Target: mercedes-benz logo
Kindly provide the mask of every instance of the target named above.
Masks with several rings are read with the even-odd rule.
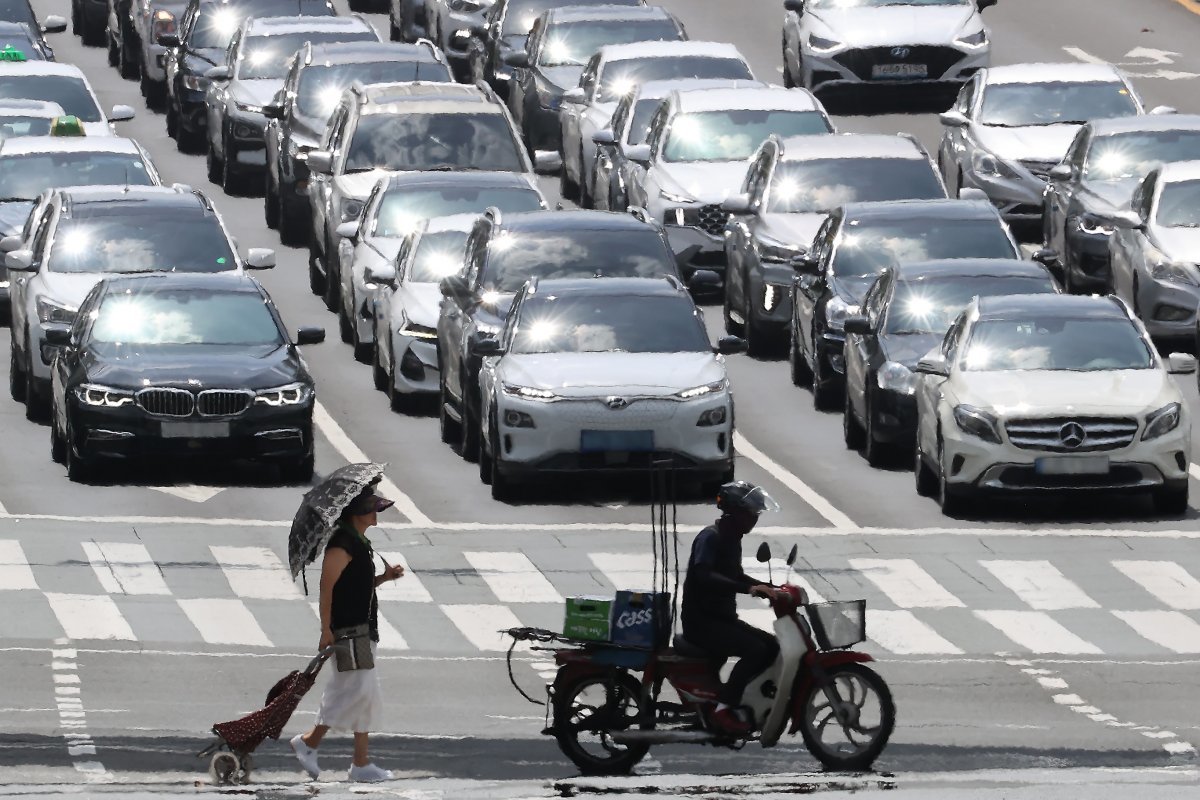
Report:
[[[1086,431],[1082,425],[1077,422],[1068,422],[1062,426],[1059,432],[1059,436],[1060,440],[1065,447],[1072,448],[1078,448],[1083,444],[1086,438]]]
[[[605,401],[606,405],[611,409],[618,410],[626,408],[629,404],[629,402],[626,398],[618,396],[608,396]]]
[[[893,47],[890,52],[891,56],[902,59],[908,58],[911,53],[911,49],[907,47]]]

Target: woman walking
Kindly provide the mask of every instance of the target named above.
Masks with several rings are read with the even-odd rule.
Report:
[[[373,662],[378,640],[376,587],[385,582],[398,579],[404,574],[403,566],[388,566],[381,574],[375,575],[373,549],[366,535],[366,530],[377,523],[377,513],[392,506],[393,502],[377,495],[369,487],[349,503],[325,549],[320,580],[319,608],[322,628],[319,643],[321,651],[336,643],[335,656],[338,668],[325,688],[314,726],[310,731],[292,738],[291,745],[302,767],[314,779],[319,776],[318,747],[330,729],[354,733],[354,751],[349,776],[352,781],[371,782],[390,780],[393,774],[371,763],[368,754],[368,735],[379,720],[384,698]]]

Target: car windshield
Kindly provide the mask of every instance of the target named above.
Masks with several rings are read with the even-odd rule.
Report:
[[[597,102],[614,102],[642,83],[659,80],[675,80],[687,78],[710,79],[739,79],[752,80],[753,76],[748,66],[741,59],[703,56],[671,56],[621,60],[608,63],[602,72]]]
[[[1149,347],[1129,320],[1118,318],[1077,318],[1054,316],[979,321],[973,328],[960,361],[961,369],[972,371],[1048,370],[1085,371],[1151,369],[1155,363]]]
[[[0,51],[6,51],[10,53],[17,52],[22,53],[25,61],[41,61],[46,60],[40,48],[35,47],[31,38],[26,31],[12,31],[10,32],[0,33]],[[6,60],[0,56],[0,61]]]
[[[76,209],[74,217],[59,221],[51,246],[47,267],[51,272],[90,273],[132,273],[158,271],[205,273],[228,271],[237,268],[237,261],[226,235],[215,218],[198,210],[125,209],[121,214],[87,214]]]
[[[100,304],[90,335],[91,342],[136,345],[180,345],[193,344],[239,346],[283,346],[285,339],[263,296],[256,292],[225,292],[161,289],[128,294],[122,293],[108,294]]]
[[[931,164],[924,158],[838,158],[778,163],[767,196],[767,211],[773,213],[828,213],[839,206],[853,202],[945,198],[945,192]]]
[[[237,7],[221,4],[212,6],[202,6],[188,36],[188,43],[192,49],[216,48],[223,49],[227,47],[240,26],[244,16]]]
[[[709,340],[690,299],[680,296],[603,295],[592,296],[574,294],[566,297],[531,298],[523,305],[510,350],[514,353],[590,353],[613,352],[646,353],[710,352]]]
[[[0,117],[0,138],[9,138],[27,136],[43,136],[48,134],[52,120],[48,117],[24,116],[15,115],[11,116]]]
[[[1084,177],[1093,180],[1111,180],[1143,176],[1160,163],[1200,159],[1200,130],[1139,131],[1105,136],[1095,140],[1090,147],[1084,170]]]
[[[961,6],[973,4],[973,0],[810,0],[810,7],[815,10],[838,10],[848,8],[869,8],[891,6]]]
[[[38,23],[28,0],[0,0],[0,20],[11,22],[21,23],[32,26],[37,25]]]
[[[898,281],[887,308],[884,332],[897,335],[910,334],[944,333],[973,298],[1004,295],[1053,293],[1057,290],[1049,273],[1043,277],[1020,275],[994,275],[981,274]]]
[[[481,282],[485,290],[509,293],[517,291],[525,282],[534,277],[542,279],[605,277],[626,277],[657,278],[676,274],[674,263],[663,241],[655,231],[649,228],[644,231],[618,230],[576,230],[568,232],[505,233],[490,242],[488,257]]]
[[[134,153],[80,152],[62,152],[0,156],[0,198],[7,200],[34,200],[48,188],[71,186],[110,185],[149,186],[155,183],[140,156]]]
[[[730,110],[678,114],[670,124],[662,150],[662,159],[667,162],[735,161],[748,159],[767,137],[773,134],[784,137],[830,133],[831,127],[820,111],[768,110]]]
[[[0,77],[0,98],[44,100],[56,103],[63,109],[65,114],[74,115],[84,122],[102,122],[104,117],[83,78],[69,75],[8,74]]]
[[[619,20],[587,20],[555,24],[546,34],[539,56],[539,65],[548,66],[583,65],[601,46],[646,41],[675,41],[683,39],[682,33],[671,19],[655,19]]]
[[[377,37],[367,30],[339,31],[306,31],[266,36],[248,37],[242,45],[237,70],[237,77],[242,80],[255,79],[283,79],[288,73],[290,57],[307,42],[317,44],[333,42],[376,41]]]
[[[1200,228],[1200,180],[1189,180],[1163,184],[1159,199],[1155,221],[1165,227]]]
[[[467,231],[447,230],[444,231],[427,232],[421,236],[408,271],[407,280],[411,282],[435,283],[446,277],[460,272],[464,264],[467,236]]]
[[[416,113],[394,114],[370,114],[359,119],[345,160],[344,173],[351,173],[379,169],[395,171],[428,170],[472,170],[524,172],[526,168],[518,145],[505,115],[494,113]]]
[[[967,219],[914,217],[872,221],[852,221],[843,227],[833,262],[834,275],[845,278],[871,278],[886,268],[897,264],[949,258],[998,258],[1017,259],[1021,257],[997,219]]]
[[[398,187],[384,195],[379,204],[372,234],[383,237],[397,237],[408,235],[422,219],[459,214],[481,214],[489,207],[497,207],[503,214],[538,210],[543,207],[541,196],[531,188],[513,186],[480,188],[468,185],[456,186]]]
[[[1139,110],[1127,87],[1121,82],[1098,83],[1039,82],[1028,84],[994,84],[985,88],[978,122],[985,125],[1007,127],[1039,126],[1058,124],[1083,124],[1093,119],[1135,116]]]
[[[366,84],[407,81],[452,82],[452,77],[446,64],[433,62],[380,61],[374,62],[307,66],[300,73],[295,102],[297,109],[303,115],[327,119],[336,106],[344,90],[356,81]]]

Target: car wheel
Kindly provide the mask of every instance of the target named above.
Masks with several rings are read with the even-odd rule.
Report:
[[[140,74],[140,89],[145,99],[147,107],[152,110],[157,111],[162,109],[166,93],[164,82],[157,81],[149,78],[143,63],[139,70]]]
[[[493,451],[490,461],[490,477],[491,497],[498,502],[511,502],[517,498],[517,491],[518,487],[516,481],[512,478],[504,475],[499,468],[499,449],[497,445]]]
[[[68,417],[67,429],[65,433],[66,442],[64,457],[68,478],[71,482],[80,483],[86,482],[90,479],[92,471],[90,462],[77,452],[75,446],[74,434]]]
[[[226,137],[223,149],[224,157],[222,161],[223,170],[221,184],[227,195],[234,196],[240,196],[249,194],[246,177],[244,169],[237,165],[237,149],[230,140]]]
[[[819,352],[814,348],[812,376],[812,384],[811,388],[814,408],[819,411],[824,411],[832,408],[837,398],[837,388],[826,364]]]
[[[25,401],[25,391],[26,387],[24,370],[20,367],[20,358],[15,346],[10,346],[10,369],[9,380],[10,396],[14,401],[21,402]]]
[[[128,80],[133,80],[139,78],[140,71],[138,62],[129,54],[129,33],[126,32],[122,46],[118,48],[119,54],[119,73],[122,78]]]
[[[332,312],[337,312],[339,308],[340,286],[340,278],[334,254],[337,251],[332,249],[328,239],[326,239],[324,252],[325,280],[324,302],[328,310]]]
[[[1131,306],[1135,316],[1141,319],[1143,318],[1142,311],[1140,307],[1139,294],[1140,287],[1138,275],[1134,273],[1131,288]]]
[[[1153,490],[1152,497],[1156,511],[1164,516],[1178,517],[1183,516],[1189,510],[1189,488],[1186,480],[1181,486],[1163,486]]]
[[[389,17],[389,40],[395,42],[403,41],[402,31],[395,21],[394,17]]]
[[[268,171],[264,180],[264,217],[267,227],[271,229],[277,229],[279,225],[280,214],[278,193],[274,188],[271,182],[270,176]]]
[[[375,349],[372,361],[372,376],[374,388],[380,391],[387,391],[389,386],[389,376],[388,371],[383,368],[380,361],[380,348],[378,345]]]
[[[942,513],[947,516],[955,517],[960,514],[964,504],[965,492],[949,483],[946,478],[946,465],[944,455],[944,446],[939,439],[938,465],[937,476],[938,500]]]
[[[443,378],[439,378],[439,394],[438,398],[439,408],[439,423],[441,442],[448,444],[452,444],[458,441],[461,435],[460,430],[460,423],[455,421],[449,416],[448,409],[449,398]]]
[[[753,357],[762,357],[766,351],[766,343],[760,328],[755,323],[753,315],[752,299],[750,294],[743,289],[743,309],[742,313],[744,321],[742,328],[744,332],[743,336],[747,343],[747,354]],[[743,280],[743,288],[749,283]]]
[[[354,339],[354,333],[352,323],[348,316],[343,303],[338,302],[336,312],[337,314],[340,337],[343,343],[352,344]]]
[[[120,53],[115,41],[111,36],[107,36],[107,62],[110,67],[117,67],[120,62]],[[90,37],[85,34],[83,38],[85,44],[89,44],[88,40],[95,37]]]
[[[64,437],[60,435],[57,422],[57,413],[52,408],[52,414],[50,426],[50,446],[52,462],[61,464],[66,462],[66,445]]]
[[[311,483],[315,467],[315,454],[311,452],[298,461],[289,459],[278,462],[280,477],[285,484],[304,484]]]
[[[793,330],[790,335],[789,352],[789,364],[791,380],[794,386],[801,387],[811,385],[813,377],[804,356],[799,350],[797,340]]]
[[[594,208],[594,200],[588,187],[587,177],[584,170],[585,161],[581,147],[579,155],[579,202],[582,207],[589,209]]]
[[[71,34],[77,36],[81,36],[83,32],[83,24],[81,11],[78,2],[72,2],[71,7],[71,14],[70,18],[71,24]]]
[[[222,185],[224,177],[224,165],[221,159],[217,157],[211,142],[209,141],[206,154],[206,161],[207,177],[210,182],[219,186]],[[184,140],[181,127],[181,135],[178,140],[181,144]]]
[[[863,445],[864,434],[863,429],[855,416],[849,390],[844,394],[843,427],[843,436],[845,445],[848,450],[859,450]]]
[[[491,485],[493,480],[494,460],[494,455],[498,448],[495,443],[496,429],[496,417],[494,411],[490,413],[490,425],[491,431],[486,442],[481,439],[478,462],[478,472],[480,480],[484,485]]]
[[[477,460],[479,453],[480,441],[480,425],[477,412],[473,415],[467,387],[460,384],[460,396],[462,400],[462,423],[460,427],[459,454],[466,462],[473,462]],[[461,375],[467,375],[465,365],[461,370]]]
[[[918,438],[914,448],[914,463],[913,467],[914,473],[915,490],[919,497],[932,497],[938,489],[937,477],[930,468],[926,462],[920,447],[919,436],[919,422],[918,425]]]
[[[863,456],[872,468],[880,468],[886,459],[887,449],[885,445],[877,439],[874,430],[874,414],[871,401],[871,391],[867,390],[864,400],[864,420],[863,427],[864,433]]]
[[[400,391],[397,387],[394,373],[384,372],[385,387],[389,402],[389,407],[391,411],[408,415],[413,414],[417,408],[417,395]]]
[[[733,318],[732,311],[731,282],[726,280],[724,288],[723,314],[725,329],[729,335],[739,336],[743,334],[744,326],[736,322]]]

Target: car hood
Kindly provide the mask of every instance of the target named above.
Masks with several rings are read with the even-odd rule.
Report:
[[[388,174],[386,170],[375,169],[365,172],[339,175],[334,178],[338,189],[342,196],[365,200],[378,180]]]
[[[318,146],[324,132],[328,119],[293,113],[290,124],[290,132],[292,136],[312,143],[314,147]]]
[[[836,277],[832,280],[830,287],[833,292],[851,304],[860,304],[866,293],[875,280],[877,276],[853,277],[852,278]]]
[[[1083,198],[1090,210],[1097,211],[1124,209],[1128,208],[1132,196],[1139,182],[1139,178],[1125,178],[1116,180],[1098,181],[1085,181],[1081,187]]]
[[[368,258],[378,258],[388,265],[394,266],[395,259],[404,240],[402,237],[372,236],[365,243],[374,251],[368,254]]]
[[[1155,226],[1154,231],[1154,237],[1159,248],[1170,258],[1174,260],[1187,261],[1200,264],[1200,228],[1171,228]]]
[[[672,187],[704,203],[714,203],[722,201],[741,187],[747,173],[747,162],[742,160],[727,162],[682,162],[674,163],[658,162],[654,166],[664,187],[671,191]]]
[[[761,216],[762,224],[759,231],[781,242],[810,247],[817,231],[828,216],[823,213],[766,213]]]
[[[108,276],[108,273],[70,273],[52,272],[43,270],[38,275],[43,287],[43,296],[76,308],[80,305],[90,291],[99,281]]]
[[[974,129],[981,145],[990,152],[1007,160],[1033,160],[1047,162],[1057,162],[1062,159],[1080,127],[1072,124],[1051,125],[1010,128],[980,125]]]
[[[902,364],[911,369],[915,367],[918,361],[941,343],[945,335],[944,333],[892,334],[885,334],[880,337],[880,345],[885,358]]]
[[[825,9],[809,12],[832,30],[838,40],[857,47],[867,46],[915,44],[943,44],[953,39],[976,13],[975,4],[951,6],[891,6],[863,8]]]
[[[422,282],[410,282],[402,285],[398,291],[398,298],[408,319],[414,323],[432,328],[436,328],[440,312],[440,306],[442,297],[438,284]]]
[[[544,78],[564,90],[578,86],[583,70],[583,66],[552,66],[548,67],[541,67],[540,70]]]
[[[181,345],[154,346],[113,344],[94,344],[88,348],[84,361],[88,381],[116,388],[140,388],[146,385],[197,388],[211,387],[264,389],[285,385],[304,378],[306,374],[294,349],[286,345],[250,347],[239,346]]]
[[[21,233],[28,218],[35,205],[35,201],[12,201],[0,203],[0,238]]]
[[[549,390],[566,397],[590,397],[602,394],[668,396],[687,389],[723,380],[725,376],[724,364],[710,353],[674,353],[602,353],[516,354],[504,356],[500,378],[506,383]]]
[[[1170,402],[1181,401],[1181,395],[1169,375],[1161,368],[1136,370],[1074,371],[1033,370],[956,372],[955,379],[958,401],[982,408],[993,409],[1006,416],[1025,416],[1122,412],[1136,416],[1154,410]]]
[[[225,53],[224,49],[216,48],[201,48],[188,51],[185,56],[185,63],[189,68],[199,72],[203,71],[199,65],[194,64],[193,59],[197,60],[208,66],[216,66]]]
[[[279,79],[262,79],[244,80],[238,79],[230,86],[230,95],[235,101],[259,106],[268,105],[275,95],[283,85],[283,81]]]

